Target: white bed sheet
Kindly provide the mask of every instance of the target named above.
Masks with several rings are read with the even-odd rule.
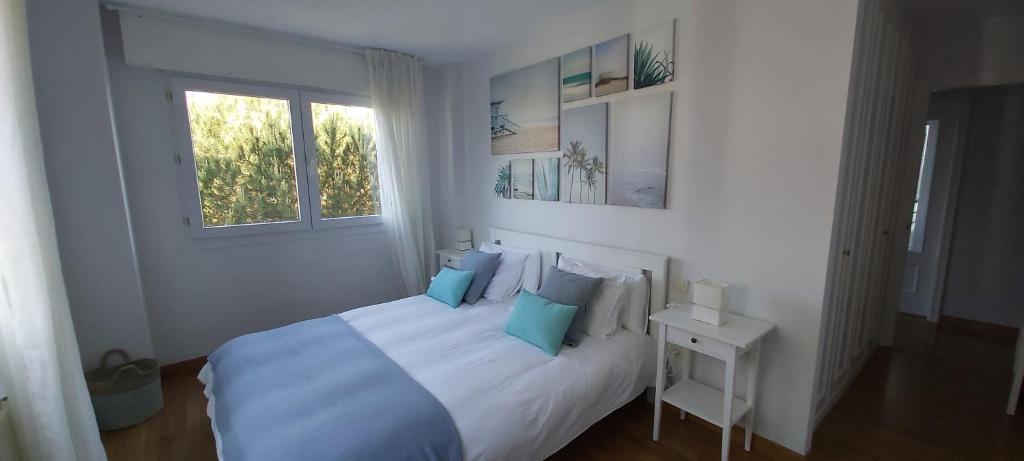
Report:
[[[535,347],[503,332],[513,301],[494,303],[487,300],[453,309],[425,296],[417,296],[377,305],[364,307],[339,314],[434,395],[449,412],[461,437],[466,460],[544,459],[554,453],[595,423],[634,398],[655,380],[655,342],[651,337],[623,329],[608,339],[586,337],[577,348],[563,348],[557,357],[551,357]]]

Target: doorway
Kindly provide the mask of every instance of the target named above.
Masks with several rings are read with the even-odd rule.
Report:
[[[923,128],[924,132],[914,206],[907,224],[910,234],[901,285],[900,311],[923,317],[933,322],[937,321],[940,314],[949,246],[949,236],[955,216],[962,163],[962,149],[970,104],[969,92],[934,92],[929,101],[928,119]]]
[[[1017,293],[1024,276],[1024,189],[1024,156],[1024,85],[1003,85],[932,93],[930,98],[915,205],[907,224],[910,234],[901,285],[900,311],[935,322],[945,316],[1016,328],[1024,324],[1024,302]]]

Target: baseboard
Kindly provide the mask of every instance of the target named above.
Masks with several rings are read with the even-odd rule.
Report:
[[[164,376],[173,374],[188,373],[193,373],[197,374],[207,362],[207,358],[205,356],[161,366],[161,375]]]

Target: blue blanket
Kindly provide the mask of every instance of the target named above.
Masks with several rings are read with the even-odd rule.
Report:
[[[213,373],[213,392],[216,424],[220,435],[224,461],[293,460],[462,460],[462,449],[459,436],[450,416],[440,402],[379,349],[340,317],[330,316],[235,338],[217,349],[209,358]]]

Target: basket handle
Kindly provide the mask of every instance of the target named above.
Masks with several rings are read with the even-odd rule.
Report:
[[[105,382],[108,384],[112,384],[117,382],[121,374],[126,372],[131,371],[135,373],[140,376],[146,376],[152,374],[154,370],[150,370],[149,372],[145,372],[140,368],[133,364],[125,364],[120,367],[117,371],[112,374],[110,378]]]
[[[115,348],[116,349],[111,349],[105,352],[101,358],[100,365],[100,370],[108,370],[108,360],[111,356],[116,354],[121,356],[122,360],[122,363],[127,363],[131,361],[131,358],[127,351],[123,349]]]

